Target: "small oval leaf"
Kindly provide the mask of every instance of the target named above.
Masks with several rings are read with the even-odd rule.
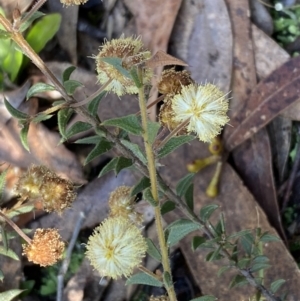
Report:
[[[4,97],[4,103],[6,108],[12,116],[18,119],[19,120],[27,120],[30,116],[18,110],[11,105],[8,100]]]
[[[39,93],[41,93],[47,91],[53,91],[57,89],[52,85],[51,85],[44,83],[38,83],[34,85],[28,90],[26,97],[26,101],[27,100],[31,97]]]
[[[75,80],[67,80],[64,82],[64,86],[68,95],[73,95],[75,91],[78,87],[82,87],[85,86],[81,83]]]
[[[110,119],[103,122],[102,125],[107,126],[113,126],[118,127],[132,134],[137,135],[141,135],[143,131],[141,126],[140,123],[139,118],[134,114],[132,114],[127,116],[118,118]]]
[[[146,237],[147,247],[148,245],[147,253],[153,258],[159,262],[161,262],[161,254],[157,247],[156,247],[151,239],[147,238]]]
[[[69,80],[71,75],[76,69],[76,67],[74,66],[70,66],[68,67],[63,71],[62,78],[62,82],[64,83],[68,80]]]
[[[141,192],[145,189],[149,187],[150,187],[151,183],[150,184],[150,179],[148,177],[144,177],[132,188],[131,192],[131,196],[134,196]]]
[[[201,208],[200,213],[200,217],[203,222],[206,222],[210,217],[213,213],[219,206],[215,204],[210,204],[208,205],[207,205]]]
[[[102,138],[88,155],[85,160],[84,165],[88,164],[90,162],[97,157],[106,152],[110,150],[113,146],[110,142],[103,138]]]
[[[162,287],[163,285],[163,283],[156,278],[155,277],[151,277],[149,274],[141,273],[137,273],[131,277],[126,281],[126,285],[139,284],[150,285],[148,286]]]
[[[31,124],[27,123],[25,124],[24,124],[20,132],[20,139],[23,146],[29,153],[30,151],[28,143],[28,137],[29,125]]]

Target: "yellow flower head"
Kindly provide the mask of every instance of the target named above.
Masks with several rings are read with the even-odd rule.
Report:
[[[31,244],[27,245],[22,245],[23,249],[23,255],[27,256],[29,261],[42,266],[49,266],[54,264],[61,259],[65,246],[64,242],[61,239],[61,237],[56,229],[36,229],[35,233]]]
[[[126,218],[130,220],[137,225],[139,225],[143,222],[142,214],[139,213],[135,211],[135,197],[131,195],[131,187],[124,186],[120,186],[114,191],[110,194],[109,203],[110,213],[110,217],[122,217]]]
[[[60,0],[61,3],[67,6],[74,5],[78,5],[86,3],[88,0]]]
[[[143,62],[151,57],[151,51],[145,50],[142,41],[138,38],[134,39],[133,37],[126,38],[122,35],[119,39],[114,39],[105,43],[102,47],[98,55],[95,57],[96,61],[96,67],[98,75],[98,79],[101,84],[106,84],[108,80],[112,80],[109,85],[104,89],[107,91],[112,91],[119,96],[126,94],[138,94],[138,89],[132,79],[123,74],[112,65],[107,63],[102,60],[104,58],[118,58],[122,59],[122,67],[129,71],[134,66]],[[153,73],[150,69],[146,68],[143,76],[144,84],[149,84]]]
[[[176,122],[183,122],[188,121],[187,128],[186,126],[188,132],[195,132],[200,140],[205,142],[209,142],[220,133],[222,127],[230,120],[226,114],[228,110],[228,100],[223,92],[218,89],[215,85],[209,84],[202,85],[192,84],[183,88],[180,94],[175,95],[172,101],[172,108],[174,112],[174,116],[173,120]]]
[[[98,227],[94,229],[94,233],[89,238],[87,245],[86,257],[90,260],[92,266],[99,272],[102,277],[107,276],[116,279],[123,275],[127,277],[131,275],[134,268],[140,264],[147,250],[147,244],[138,227],[131,223],[129,220],[122,217],[117,217],[113,218],[109,218],[105,220]]]

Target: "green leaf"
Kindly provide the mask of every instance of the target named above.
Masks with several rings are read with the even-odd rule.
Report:
[[[34,21],[39,18],[43,16],[45,16],[45,14],[39,11],[37,11],[33,13],[26,22],[22,22],[20,27],[19,30],[21,33],[25,31],[33,22]],[[27,15],[27,13],[24,13],[24,15],[22,17],[23,20]]]
[[[181,179],[179,181],[177,184],[176,188],[176,192],[178,196],[183,197],[186,193],[192,183],[193,179],[194,179],[195,173],[189,173]]]
[[[149,139],[149,143],[151,146],[154,142],[157,135],[158,131],[160,128],[160,123],[156,122],[148,121],[148,129]]]
[[[79,144],[97,144],[102,138],[97,135],[93,136],[92,136],[79,139],[74,142],[74,143]]]
[[[131,77],[135,84],[137,88],[141,88],[143,85],[143,83],[141,81],[137,72],[137,68],[134,66],[130,69],[130,73]]]
[[[152,277],[148,274],[142,273],[137,273],[128,279],[127,278],[126,285],[138,284],[148,285],[150,286],[161,287],[163,286],[163,283],[156,278],[154,277]]]
[[[27,120],[30,116],[18,110],[11,105],[5,97],[4,98],[4,103],[7,110],[8,110],[11,115],[19,120]]]
[[[17,47],[18,47],[14,42],[9,39],[7,40],[0,40],[0,54],[1,70],[5,72],[9,75],[10,80],[13,82],[16,80],[23,63],[24,57],[23,53],[18,50]]]
[[[170,288],[173,284],[171,274],[169,272],[165,271],[163,274],[163,279],[165,288]]]
[[[133,152],[135,156],[137,156],[140,160],[141,161],[145,164],[147,163],[146,157],[145,157],[144,153],[143,153],[138,145],[127,140],[123,140],[122,138],[121,143],[124,145]]]
[[[252,264],[260,263],[264,263],[269,262],[269,258],[267,256],[263,255],[259,255],[257,256],[253,259]]]
[[[87,131],[88,130],[92,128],[92,125],[88,123],[80,121],[79,121],[75,123],[70,127],[70,128],[66,130],[65,135],[66,138],[62,139],[63,141],[70,138],[75,135],[81,132]]]
[[[133,164],[132,160],[124,157],[115,157],[102,169],[98,176],[99,178],[110,171],[114,170],[116,175],[123,169],[127,168],[133,165]]]
[[[18,256],[14,251],[10,249],[6,250],[3,246],[0,246],[0,254],[2,254],[3,255],[11,258],[18,261],[19,260]]]
[[[194,199],[193,195],[194,191],[194,184],[192,184],[194,183],[190,184],[184,196],[185,196],[185,200],[188,207],[191,211],[194,211]]]
[[[236,275],[232,280],[229,285],[229,288],[238,287],[240,287],[244,285],[248,284],[248,282],[244,276],[240,275]]]
[[[138,117],[134,114],[123,117],[117,118],[107,120],[102,123],[102,125],[109,126],[113,126],[118,127],[132,134],[137,135],[141,135],[143,131]]]
[[[148,202],[154,207],[157,207],[158,205],[158,201],[156,201],[153,197],[151,190],[151,188],[149,187],[145,189],[143,195],[143,199],[144,199]]]
[[[129,78],[132,79],[131,75],[130,75],[129,71],[122,66],[122,59],[118,57],[103,57],[100,59],[104,62],[113,66],[124,76]]]
[[[163,204],[161,207],[161,214],[163,215],[175,209],[176,208],[176,204],[172,201],[169,200],[164,203]]]
[[[222,249],[222,247],[219,247],[219,248],[213,251],[208,254],[207,253],[206,260],[208,262],[209,262],[221,259],[224,257],[220,254],[220,252]]]
[[[192,243],[192,250],[194,251],[204,243],[208,240],[204,237],[200,236],[195,236],[194,238],[193,236]]]
[[[68,67],[63,71],[62,78],[62,82],[64,83],[69,80],[71,75],[76,69],[76,67],[74,66],[70,66]]]
[[[40,123],[39,122],[47,120],[53,117],[53,115],[47,115],[43,113],[40,113],[32,119],[32,122],[36,123]]]
[[[247,229],[248,230],[244,230],[234,233],[227,237],[228,240],[233,238],[237,238],[247,235],[251,234],[251,230]]]
[[[161,262],[162,256],[161,258],[161,254],[160,252],[151,239],[147,238],[146,237],[147,247],[148,245],[147,253],[153,258],[159,262]]]
[[[232,268],[233,267],[228,266],[225,266],[221,267],[218,271],[217,275],[218,275],[219,278],[223,273]]]
[[[168,245],[171,246],[175,245],[175,244],[190,233],[201,228],[199,225],[189,220],[185,219],[180,219],[170,224],[165,230],[169,230],[169,235],[167,241]]]
[[[207,295],[200,297],[190,300],[191,301],[214,301],[218,300],[217,298],[211,295]]]
[[[243,257],[245,258],[240,258],[242,259],[238,260],[237,265],[239,268],[243,269],[247,268],[250,264],[251,260],[251,258],[247,257]]]
[[[88,164],[90,162],[97,157],[106,152],[110,150],[113,146],[110,142],[103,138],[102,138],[88,155],[85,160],[84,165]]]
[[[7,252],[9,247],[8,246],[8,236],[7,232],[4,227],[4,224],[1,224],[0,227],[1,232],[0,233],[2,237],[2,241],[4,250]]]
[[[131,196],[134,196],[141,192],[145,189],[149,187],[150,187],[151,184],[149,179],[148,177],[145,177],[141,178],[139,182],[132,188],[131,192]]]
[[[250,269],[252,273],[265,269],[270,268],[271,266],[270,264],[264,263],[256,263],[258,264],[254,264],[251,268],[252,269]]]
[[[200,213],[200,219],[204,222],[206,222],[211,216],[216,209],[218,209],[219,206],[215,204],[211,204],[207,205],[201,208]]]
[[[282,240],[277,236],[273,235],[272,235],[267,232],[266,232],[260,237],[260,241],[263,242],[274,242],[272,241],[278,242]]]
[[[0,281],[2,282],[4,279],[4,275],[1,269],[0,272]]]
[[[275,294],[278,290],[278,289],[287,281],[283,279],[279,279],[271,283],[270,289],[273,294]]]
[[[23,126],[20,132],[20,139],[23,146],[28,152],[30,152],[28,142],[28,133],[30,124],[28,123],[24,124],[23,125]]]
[[[63,84],[65,88],[68,95],[73,95],[75,91],[78,87],[83,87],[84,85],[78,81],[74,80],[68,80],[63,83],[65,84]]]
[[[246,253],[250,256],[252,252],[252,248],[254,243],[254,239],[252,234],[250,233],[246,235],[245,235],[240,238],[240,243],[241,241],[242,246]]]
[[[1,202],[1,201],[3,197],[4,187],[5,189],[6,180],[7,170],[4,170],[4,171],[0,173],[0,204]]]
[[[57,89],[52,85],[44,83],[38,83],[34,85],[28,90],[26,97],[26,101],[27,100],[31,97],[39,93],[47,91],[53,91]]]
[[[13,210],[7,213],[7,217],[11,218],[10,219],[21,214],[27,213],[33,211],[34,207],[33,205],[26,205],[28,206],[23,206],[18,208],[18,209]]]
[[[58,30],[60,26],[61,21],[61,17],[59,13],[55,13],[53,14],[49,14],[40,19],[39,21],[35,23],[29,31],[26,37],[27,42],[28,42],[35,52],[38,53],[44,48],[48,41],[49,41],[54,37]]]
[[[162,158],[166,156],[182,145],[186,143],[190,142],[196,138],[193,136],[179,136],[177,137],[172,137],[158,152],[157,158]]]
[[[15,289],[11,289],[13,290],[10,290],[0,293],[0,301],[9,301],[13,300],[16,296],[20,295],[23,291],[24,290]]]
[[[96,117],[98,112],[98,108],[101,100],[102,100],[103,96],[106,95],[107,91],[103,91],[92,100],[89,103],[87,107],[89,113],[94,117]]]
[[[66,132],[66,128],[67,124],[71,117],[73,113],[73,109],[71,108],[67,108],[59,110],[58,115],[58,125],[59,131],[63,139],[67,140]]]

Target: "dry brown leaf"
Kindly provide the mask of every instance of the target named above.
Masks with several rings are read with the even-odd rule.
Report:
[[[282,48],[272,39],[259,29],[252,23],[252,34],[254,46],[255,59],[256,69],[258,76],[262,79],[266,77],[272,73],[272,72],[290,59],[290,55]],[[288,118],[295,120],[300,121],[300,101],[297,101],[289,107],[284,111],[280,114]]]
[[[161,67],[169,65],[174,65],[187,66],[187,64],[181,60],[168,54],[163,51],[159,50],[148,60],[145,63],[146,66],[153,69],[157,67]]]
[[[188,63],[189,67],[187,68],[191,73],[194,80],[199,83],[212,82],[216,84],[220,89],[226,93],[230,90],[232,67],[232,39],[231,24],[226,6],[224,0],[217,0],[213,1],[209,0],[199,1],[186,0],[182,3],[172,34],[170,44],[170,53]]]

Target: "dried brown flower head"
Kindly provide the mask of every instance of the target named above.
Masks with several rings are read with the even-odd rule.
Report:
[[[143,222],[142,214],[141,214],[135,211],[135,197],[131,195],[131,187],[124,186],[120,186],[114,191],[110,194],[109,202],[110,212],[110,217],[123,217],[129,219],[136,224],[139,225]]]
[[[185,70],[181,71],[177,71],[173,68],[169,69],[167,69],[162,72],[161,78],[159,82],[158,83],[158,91],[162,94],[177,94],[181,92],[182,88],[182,86],[186,86],[191,84],[194,82],[190,76],[189,72]]]
[[[174,96],[173,94],[169,94],[165,96],[164,104],[160,107],[159,118],[159,122],[162,126],[167,128],[171,131],[173,130],[180,125],[180,122],[178,122],[174,121],[174,112],[172,108],[172,99]],[[186,128],[184,128],[177,134],[181,135],[185,135],[188,133],[187,132]]]
[[[36,229],[31,245],[22,245],[23,249],[23,255],[27,256],[29,261],[30,261],[41,266],[49,266],[55,264],[60,258],[61,260],[65,245],[61,238],[61,237],[56,229]]]
[[[60,178],[51,170],[44,166],[33,166],[23,175],[20,178],[15,189],[17,194],[19,194],[21,198],[26,199],[33,199],[31,200],[41,199],[44,210],[48,212],[57,211],[55,212],[61,213],[65,208],[69,207],[76,197],[76,193],[74,191],[74,185],[69,181],[65,179]]]

